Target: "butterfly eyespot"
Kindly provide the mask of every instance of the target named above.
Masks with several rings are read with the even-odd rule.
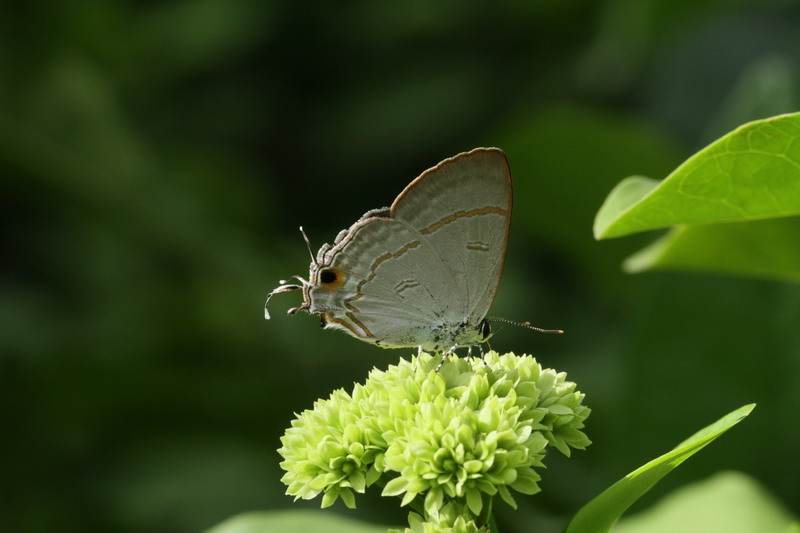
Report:
[[[319,271],[318,281],[323,288],[333,290],[339,288],[347,277],[340,270],[332,268],[326,268]]]
[[[333,283],[337,281],[338,277],[336,272],[332,270],[324,270],[320,272],[320,279],[321,283],[325,284],[329,284]]]

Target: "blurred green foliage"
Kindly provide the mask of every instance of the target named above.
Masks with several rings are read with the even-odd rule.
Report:
[[[568,331],[557,339],[505,328],[492,339],[498,351],[531,352],[578,383],[594,413],[586,430],[595,444],[586,452],[549,464],[539,495],[520,501],[521,511],[496,506],[502,531],[559,531],[568,515],[615,480],[715,417],[747,402],[760,404],[749,422],[670,476],[652,496],[726,467],[746,470],[797,512],[800,499],[800,286],[783,283],[682,273],[623,274],[619,263],[650,239],[647,235],[596,244],[591,236],[592,218],[609,191],[623,177],[638,174],[659,178],[706,143],[745,121],[797,110],[800,8],[794,2],[633,0],[466,3],[451,1],[410,3],[223,0],[124,2],[46,0],[5,6],[0,22],[0,169],[4,223],[0,310],[1,480],[0,529],[7,531],[185,532],[203,530],[238,512],[290,507],[277,467],[279,439],[296,411],[406,354],[378,349],[339,334],[320,331],[314,318],[281,316],[280,307],[296,304],[292,295],[274,299],[275,320],[262,321],[265,293],[290,274],[306,274],[308,255],[296,228],[303,223],[316,248],[368,209],[385,205],[420,171],[457,152],[487,144],[507,151],[515,181],[515,212],[506,271],[492,314]],[[394,525],[405,522],[405,511],[367,497],[356,516]]]

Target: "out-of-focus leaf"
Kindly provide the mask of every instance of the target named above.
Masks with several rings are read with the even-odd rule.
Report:
[[[339,533],[385,533],[386,527],[357,521],[327,512],[311,511],[266,511],[246,513],[236,516],[206,531],[206,533]]]
[[[659,481],[676,467],[740,421],[752,411],[754,404],[750,404],[733,411],[714,423],[702,429],[681,443],[671,451],[653,460],[627,475],[592,500],[580,509],[566,529],[566,533],[601,533],[609,531],[624,512]]]
[[[664,498],[651,508],[636,515],[623,520],[613,529],[613,533],[781,533],[786,532],[796,518],[751,477],[739,472],[722,472],[708,479],[677,490]]]
[[[665,236],[628,258],[623,265],[625,270],[632,273],[650,269],[675,268],[687,268],[697,270],[708,270],[755,277],[762,277],[800,281],[800,246],[792,244],[800,233],[800,216],[747,222],[712,225],[682,226],[674,228]]]

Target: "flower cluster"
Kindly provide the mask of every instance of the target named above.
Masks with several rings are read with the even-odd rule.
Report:
[[[571,448],[584,449],[590,442],[581,430],[590,410],[582,404],[584,396],[564,374],[543,368],[531,357],[489,352],[484,359],[450,357],[439,373],[433,371],[440,358],[425,354],[382,371],[373,369],[364,385],[356,385],[351,394],[339,389],[326,400],[317,401],[312,409],[299,414],[282,439],[283,481],[288,485],[287,494],[308,500],[323,492],[322,507],[328,507],[340,497],[348,507],[355,507],[355,495],[374,483],[383,487],[383,496],[402,496],[402,505],[412,504],[419,513],[411,513],[409,533],[436,531],[479,532],[476,523],[485,521],[482,513],[496,494],[511,506],[516,506],[511,490],[528,495],[539,491],[537,469],[550,445],[568,456]]]

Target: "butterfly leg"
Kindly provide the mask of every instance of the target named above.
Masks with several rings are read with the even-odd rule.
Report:
[[[441,361],[440,362],[434,371],[438,373],[447,358],[455,351],[458,346],[457,344],[452,346],[444,352],[443,352]]]
[[[468,356],[472,358],[472,349],[473,347],[477,347],[478,351],[479,351],[481,360],[483,361],[484,365],[488,366],[488,365],[485,360],[485,352],[484,352],[482,343],[477,342],[467,345],[468,351]]]
[[[477,344],[478,350],[479,350],[481,359],[484,364],[484,366],[488,366],[485,359],[485,352],[484,352],[482,344],[478,343],[480,344]]]

